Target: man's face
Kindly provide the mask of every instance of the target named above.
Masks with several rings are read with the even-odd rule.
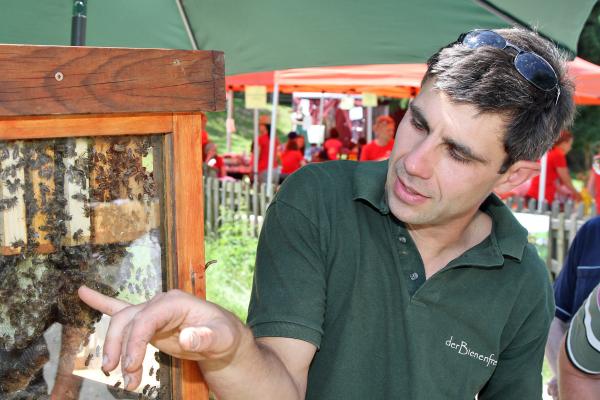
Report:
[[[382,123],[377,124],[374,129],[375,134],[378,139],[387,143],[390,140],[394,137],[394,128],[393,124],[385,122],[380,122]]]
[[[471,105],[451,103],[446,95],[432,87],[432,82],[428,82],[424,86],[399,125],[394,146],[390,158],[386,186],[388,203],[391,211],[397,218],[410,225],[417,226],[429,225],[440,226],[468,221],[502,176],[497,173],[506,156],[501,139],[505,125],[499,115],[481,114]]]
[[[260,135],[264,135],[269,133],[267,128],[266,125],[262,124],[260,124],[259,127],[259,133]]]

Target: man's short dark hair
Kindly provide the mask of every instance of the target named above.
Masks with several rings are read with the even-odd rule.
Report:
[[[459,43],[450,44],[433,55],[428,61],[428,69],[422,83],[435,78],[434,87],[445,93],[452,102],[470,104],[476,107],[480,112],[498,114],[505,117],[506,131],[503,141],[507,156],[499,172],[504,173],[511,165],[520,160],[537,160],[551,147],[558,137],[561,130],[571,125],[575,108],[573,101],[574,86],[567,76],[566,58],[555,45],[531,31],[518,28],[494,30],[509,42],[525,51],[532,51],[544,58],[554,69],[558,78],[560,89],[560,95],[557,101],[557,89],[546,91],[539,89],[522,77],[514,66],[515,52],[487,46],[471,49]]]

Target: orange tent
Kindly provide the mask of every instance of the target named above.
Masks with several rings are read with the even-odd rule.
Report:
[[[370,92],[382,96],[401,98],[414,97],[418,92],[422,78],[426,70],[426,64],[380,64],[351,66],[306,68],[235,75],[226,77],[226,86],[228,90],[241,91],[246,85],[256,85],[267,86],[271,92],[274,84],[279,83],[279,92],[288,93],[303,91],[320,92],[355,93]],[[600,105],[600,67],[576,57],[574,61],[569,62],[568,71],[570,77],[575,81],[576,87],[575,100],[577,104],[586,105]]]

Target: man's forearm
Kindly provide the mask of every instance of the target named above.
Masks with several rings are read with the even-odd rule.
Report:
[[[560,346],[559,359],[559,386],[560,400],[597,400],[600,395],[600,376],[594,375],[586,374],[576,369],[568,358],[565,349],[565,343],[563,339]]]
[[[546,357],[550,365],[551,369],[555,376],[559,375],[558,374],[558,357],[560,345],[565,333],[566,333],[569,324],[567,324],[556,317],[554,317],[551,324],[548,338],[545,351]]]
[[[199,365],[210,388],[220,400],[247,400],[258,399],[262,400],[269,398],[287,400],[299,400],[305,397],[305,388],[300,386],[294,380],[278,356],[269,348],[256,342],[251,331],[240,322],[239,326],[240,332],[240,342],[237,352],[228,360],[219,360],[215,361],[209,360],[199,361]]]

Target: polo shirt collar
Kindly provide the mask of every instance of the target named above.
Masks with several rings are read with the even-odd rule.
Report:
[[[491,235],[484,241],[467,252],[470,262],[484,266],[494,266],[503,264],[505,255],[520,261],[527,243],[527,231],[518,222],[512,212],[495,194],[491,194],[482,204],[480,209],[492,217],[493,225]],[[353,179],[353,199],[365,201],[384,215],[390,214],[385,191],[385,184],[388,167],[388,160],[378,162],[359,162],[356,168]]]
[[[389,208],[387,202],[385,191],[385,185],[388,167],[388,160],[377,162],[359,162],[355,170],[353,180],[353,200],[363,200],[379,211],[383,215],[389,214]]]

